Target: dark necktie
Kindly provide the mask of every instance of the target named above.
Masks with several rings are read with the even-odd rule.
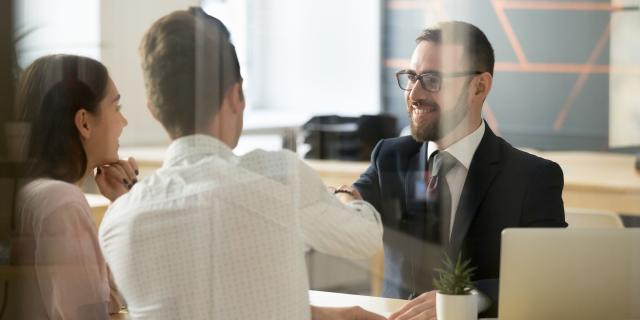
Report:
[[[441,244],[447,244],[449,240],[451,216],[451,196],[449,187],[446,178],[446,173],[454,167],[457,161],[452,155],[447,152],[436,151],[430,157],[428,163],[428,169],[425,175],[427,207],[425,223],[425,240]]]

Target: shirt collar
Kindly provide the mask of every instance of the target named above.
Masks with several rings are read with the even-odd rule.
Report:
[[[163,167],[168,167],[174,165],[178,162],[190,158],[200,158],[206,156],[216,156],[228,160],[230,160],[235,157],[232,151],[226,144],[214,137],[208,135],[198,134],[181,137],[174,140],[170,145],[167,150],[163,164]]]
[[[470,166],[473,156],[481,141],[485,131],[485,122],[481,120],[481,124],[475,131],[456,142],[444,150],[450,154],[464,166],[468,170]],[[429,159],[433,152],[437,151],[438,147],[436,143],[432,141],[429,141],[427,147],[427,159]]]

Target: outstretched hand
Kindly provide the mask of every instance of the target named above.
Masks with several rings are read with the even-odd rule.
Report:
[[[339,188],[331,187],[327,188],[329,192],[334,193],[339,200],[344,203],[347,203],[351,201],[357,200],[361,200],[363,199],[361,195],[355,187],[345,185],[341,185]]]
[[[430,320],[436,320],[436,291],[431,291],[424,293],[410,301],[388,318],[391,320]]]

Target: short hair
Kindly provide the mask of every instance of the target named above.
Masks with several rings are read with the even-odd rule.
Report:
[[[488,72],[493,76],[495,60],[493,47],[483,32],[477,27],[469,23],[458,21],[442,22],[433,27],[423,30],[416,39],[416,43],[423,41],[431,42],[439,44],[463,44],[465,53],[472,68],[476,71]]]
[[[172,138],[203,132],[215,116],[226,93],[232,85],[242,80],[239,64],[235,49],[230,39],[230,33],[221,21],[207,14],[199,6],[186,11],[176,11],[157,20],[144,35],[140,47],[146,92],[152,106],[152,111]]]
[[[87,157],[75,123],[75,115],[81,108],[94,115],[100,115],[99,106],[106,94],[109,77],[107,70],[103,64],[91,58],[62,54],[42,57],[34,61],[23,73],[18,83],[16,93],[16,107],[20,121],[31,123],[28,148],[31,165],[28,170],[27,175],[32,178],[46,177],[73,183],[83,178],[87,168]]]

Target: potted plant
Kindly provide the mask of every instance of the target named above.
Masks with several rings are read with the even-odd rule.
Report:
[[[472,293],[475,288],[471,279],[476,268],[471,266],[471,259],[462,262],[462,255],[458,254],[457,260],[453,263],[446,253],[443,261],[444,267],[435,269],[437,275],[433,282],[436,289],[436,311],[438,320],[476,320],[478,311],[477,294]]]

